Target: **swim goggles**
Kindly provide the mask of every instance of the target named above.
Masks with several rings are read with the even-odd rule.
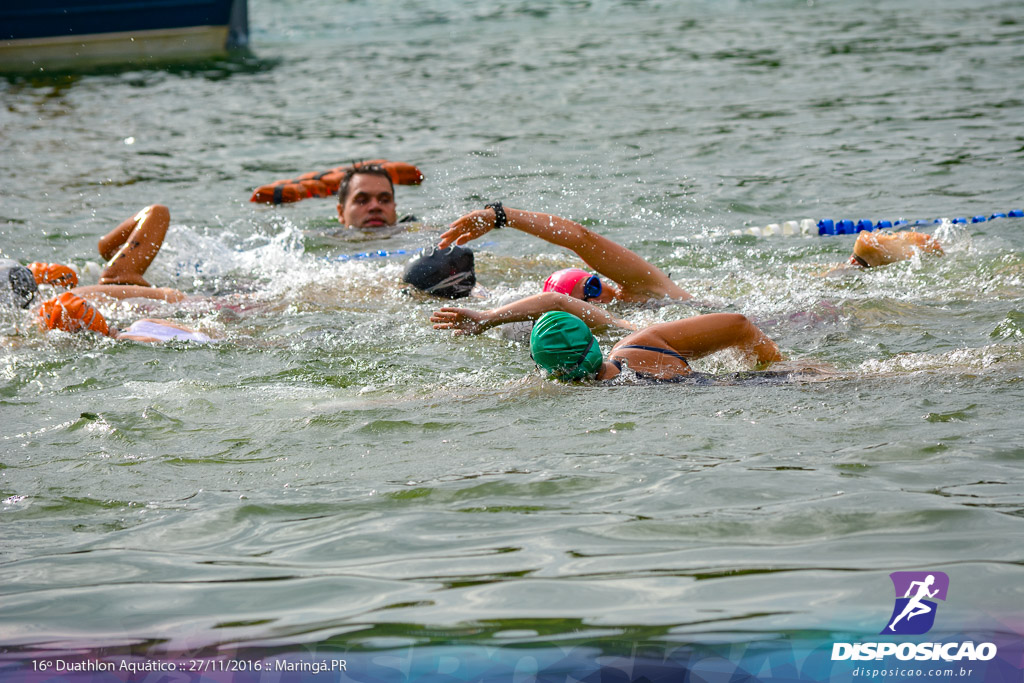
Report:
[[[600,278],[596,275],[592,275],[584,282],[583,295],[583,301],[599,298],[603,289]]]
[[[465,271],[450,275],[436,284],[423,290],[424,291],[431,294],[438,294],[450,288],[451,292],[458,295],[468,294],[472,289],[475,284],[475,274],[471,271]]]

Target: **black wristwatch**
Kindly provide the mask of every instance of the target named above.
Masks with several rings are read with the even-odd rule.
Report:
[[[493,209],[495,216],[495,220],[494,229],[500,229],[506,225],[507,225],[507,217],[501,202],[487,203],[484,208],[488,208]]]

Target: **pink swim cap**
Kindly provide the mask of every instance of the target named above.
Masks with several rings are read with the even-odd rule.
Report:
[[[553,273],[546,281],[543,288],[543,292],[554,291],[565,294],[571,295],[572,290],[579,281],[590,277],[592,274],[578,268],[567,268]]]

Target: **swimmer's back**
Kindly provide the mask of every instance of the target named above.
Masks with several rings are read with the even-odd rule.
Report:
[[[213,341],[208,335],[176,324],[171,321],[145,318],[134,322],[125,330],[119,333],[117,338],[134,341],[145,342],[187,341],[197,343],[208,343]]]

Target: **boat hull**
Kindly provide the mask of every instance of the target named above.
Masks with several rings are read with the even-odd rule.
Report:
[[[41,0],[29,6],[0,8],[0,68],[7,70],[47,68],[74,68],[117,63],[139,63],[211,57],[247,44],[248,26],[246,0]]]

